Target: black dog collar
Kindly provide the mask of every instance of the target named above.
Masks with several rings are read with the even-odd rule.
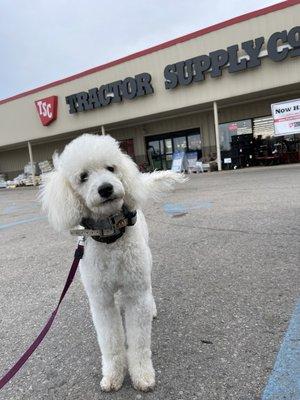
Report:
[[[135,224],[137,216],[137,211],[130,211],[124,204],[121,212],[108,217],[104,219],[96,220],[89,218],[82,218],[81,225],[86,229],[81,229],[71,230],[71,234],[78,236],[91,237],[96,241],[108,244],[113,243],[118,239],[124,235],[127,226],[132,226]]]

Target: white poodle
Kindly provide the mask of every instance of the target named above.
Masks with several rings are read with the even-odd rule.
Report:
[[[156,306],[152,295],[151,280],[152,258],[148,243],[148,230],[141,208],[148,198],[156,198],[161,192],[170,188],[174,183],[184,181],[182,175],[167,171],[155,172],[147,174],[140,173],[131,158],[121,152],[118,144],[112,137],[84,134],[67,145],[61,155],[54,157],[55,170],[46,176],[41,195],[44,209],[48,211],[48,217],[52,226],[59,231],[72,229],[80,225],[97,235],[86,238],[84,256],[80,264],[81,277],[88,296],[92,315],[102,355],[102,373],[101,388],[105,391],[117,390],[121,388],[127,368],[135,388],[144,391],[151,390],[155,384],[155,375],[151,358],[151,322],[156,313]],[[125,312],[127,351],[125,345],[125,335],[120,312],[119,303],[116,299],[116,293]]]

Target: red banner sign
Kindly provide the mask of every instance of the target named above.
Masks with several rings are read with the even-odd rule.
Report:
[[[46,126],[53,122],[57,117],[57,96],[52,96],[39,100],[35,101],[35,104],[41,121],[44,126]]]

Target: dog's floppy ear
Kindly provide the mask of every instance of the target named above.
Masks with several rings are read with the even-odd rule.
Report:
[[[68,180],[63,175],[61,171],[58,169],[46,174],[43,178],[43,182],[39,198],[42,202],[43,210],[47,211],[49,223],[58,231],[70,229],[79,224],[81,220],[81,212],[82,206],[79,199],[75,195],[73,190]]]
[[[128,156],[124,155],[123,166],[126,171],[122,180],[126,190],[125,202],[129,207],[133,207],[137,205],[141,207],[150,199],[154,200],[158,200],[167,192],[171,191],[175,187],[176,183],[185,183],[188,179],[183,174],[174,172],[170,170],[162,171],[156,171],[149,173],[143,173],[139,172],[135,163]]]
[[[183,174],[174,172],[170,170],[164,171],[155,171],[151,173],[146,173],[140,174],[140,178],[142,182],[145,192],[147,198],[155,199],[159,199],[163,193],[167,192],[173,189],[176,183],[185,183],[188,179]]]

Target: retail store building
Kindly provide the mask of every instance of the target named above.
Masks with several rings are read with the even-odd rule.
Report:
[[[29,161],[29,148],[36,163],[50,158],[55,150],[61,151],[70,140],[84,132],[101,134],[105,131],[121,141],[122,148],[133,156],[138,164],[151,163],[156,168],[169,168],[173,153],[179,150],[196,151],[202,161],[218,160],[219,168],[241,167],[263,164],[299,162],[300,135],[297,130],[297,121],[291,120],[290,125],[294,127],[294,134],[279,136],[274,135],[274,124],[270,105],[300,99],[300,1],[288,1],[246,14],[78,74],[0,101],[0,172],[11,178],[17,175]]]

